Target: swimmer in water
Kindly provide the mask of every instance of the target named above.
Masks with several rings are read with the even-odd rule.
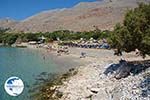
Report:
[[[44,61],[45,60],[45,56],[43,56]]]

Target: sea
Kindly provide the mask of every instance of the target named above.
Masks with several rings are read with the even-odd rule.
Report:
[[[42,52],[38,50],[23,48],[2,47],[1,47],[0,48],[0,100],[32,100],[29,98],[30,96],[29,90],[34,87],[35,83],[36,85],[37,79],[38,77],[43,74],[53,75],[61,73],[62,69],[66,69],[61,66],[53,61],[53,56],[49,55],[48,53]],[[11,76],[15,76],[20,78],[23,82],[25,87],[24,88],[23,93],[18,96],[14,96],[16,97],[11,96],[7,93],[6,92],[4,88],[5,81],[10,77],[13,77]]]

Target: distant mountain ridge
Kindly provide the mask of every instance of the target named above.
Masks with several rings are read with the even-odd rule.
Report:
[[[6,19],[0,19],[0,27],[5,28],[10,28],[17,24],[18,22],[14,20],[9,18],[4,18]]]
[[[9,28],[7,27],[11,28],[11,31],[16,32],[50,32],[58,30],[63,30],[82,31],[87,31],[95,29],[95,27],[100,28],[98,29],[105,30],[105,29],[109,30],[113,29],[114,25],[119,22],[122,22],[124,14],[127,9],[131,9],[136,7],[139,5],[136,3],[140,2],[144,2],[146,3],[150,2],[150,0],[103,0],[105,1],[87,2],[82,2],[71,8],[58,9],[46,11],[44,11],[28,18],[19,22],[17,22],[13,20],[10,19],[0,20],[0,27]]]

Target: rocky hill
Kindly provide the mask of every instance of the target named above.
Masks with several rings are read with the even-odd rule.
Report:
[[[58,9],[46,11],[40,13],[30,17],[26,19],[19,22],[17,22],[10,20],[0,20],[0,27],[10,27],[13,31],[20,32],[20,31],[27,32],[43,32],[59,30],[65,29],[69,30],[78,31],[86,31],[95,29],[95,27],[97,27],[102,30],[107,29],[109,30],[112,29],[115,24],[119,22],[122,22],[124,14],[127,9],[129,9],[137,7],[139,1],[140,2],[150,2],[150,0],[105,0],[103,1],[99,0],[101,1],[91,2],[82,2],[71,8]]]
[[[16,25],[17,23],[18,25],[18,22],[14,20],[9,18],[4,18],[6,19],[0,19],[0,27],[5,28],[10,28]]]

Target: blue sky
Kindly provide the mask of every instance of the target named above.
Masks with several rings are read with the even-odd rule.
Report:
[[[42,11],[47,10],[59,8],[69,8],[79,3],[80,2],[88,2],[97,1],[95,0],[0,0],[0,19],[3,18],[7,18],[5,17],[11,18],[17,20],[21,20],[33,15]]]

